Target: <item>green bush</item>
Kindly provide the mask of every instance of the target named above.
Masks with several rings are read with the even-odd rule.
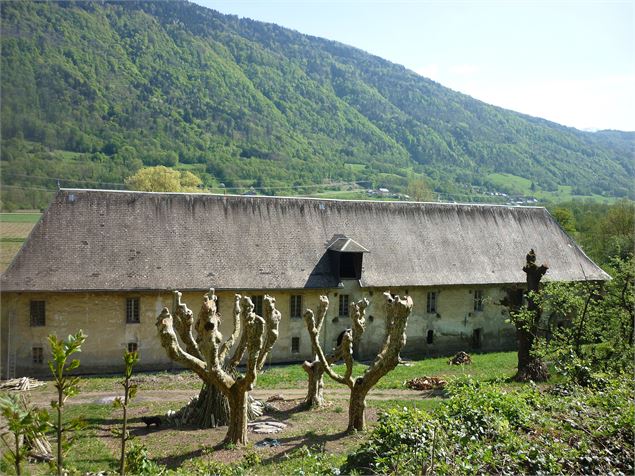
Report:
[[[540,392],[536,386],[506,392],[500,384],[480,384],[468,379],[460,379],[447,386],[450,398],[431,414],[415,409],[392,410],[383,414],[368,440],[349,456],[342,469],[343,473],[359,472],[363,474],[468,474],[472,473],[499,474],[561,474],[577,473],[590,474],[625,473],[633,473],[635,409],[633,402],[633,384],[627,379],[606,380],[605,385],[584,387],[568,384],[570,391],[564,392],[562,386]]]

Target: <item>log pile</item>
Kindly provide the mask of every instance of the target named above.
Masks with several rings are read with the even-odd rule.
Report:
[[[409,388],[415,390],[431,390],[440,389],[444,388],[447,383],[447,381],[437,377],[424,377],[418,377],[404,382],[404,385]]]
[[[27,391],[47,384],[32,378],[26,377],[22,377],[8,380],[0,384],[0,389],[4,390],[15,391]]]
[[[450,365],[462,365],[471,364],[472,362],[470,355],[463,351],[460,351],[448,361],[449,366]]]

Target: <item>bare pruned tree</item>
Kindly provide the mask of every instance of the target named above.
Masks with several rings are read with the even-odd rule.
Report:
[[[351,305],[352,328],[343,332],[338,339],[338,345],[332,357],[328,359],[319,343],[317,322],[312,310],[307,309],[304,315],[313,348],[325,372],[334,380],[349,387],[351,393],[349,404],[349,421],[347,431],[360,431],[365,429],[365,410],[366,404],[365,397],[373,386],[385,375],[397,366],[400,352],[406,341],[405,327],[413,305],[412,299],[408,296],[401,298],[384,292],[386,319],[386,333],[381,351],[362,376],[353,377],[353,348],[360,340],[365,328],[365,311],[369,303],[365,298]],[[342,359],[346,367],[344,375],[340,375],[334,371],[331,365],[333,361]],[[328,300],[327,296],[321,296],[318,311],[318,317],[322,314],[322,321],[326,311],[323,307],[328,307]]]
[[[236,294],[233,313],[233,332],[224,342],[220,329],[220,317],[217,311],[216,296],[213,289],[204,296],[203,304],[196,320],[193,319],[193,314],[181,300],[181,293],[176,292],[177,300],[173,317],[168,308],[163,309],[157,320],[157,327],[162,345],[171,359],[196,373],[204,383],[204,388],[215,389],[225,398],[229,409],[229,428],[224,442],[241,445],[246,444],[249,402],[248,393],[255,385],[258,372],[262,369],[268,353],[276,342],[281,314],[275,307],[275,299],[267,294],[263,299],[263,317],[254,314],[254,305],[249,297]],[[236,367],[246,353],[246,369],[244,374],[238,374]],[[232,356],[228,357],[231,350],[240,334],[240,338]],[[198,334],[194,339],[193,330]]]

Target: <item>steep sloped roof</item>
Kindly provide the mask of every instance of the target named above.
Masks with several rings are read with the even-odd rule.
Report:
[[[144,290],[173,289],[281,289],[334,287],[338,284],[330,270],[327,248],[333,243],[333,237],[344,235],[368,249],[363,261],[362,286],[380,287],[518,283],[526,281],[522,270],[527,252],[533,247],[540,263],[546,262],[550,267],[547,277],[553,280],[603,280],[609,277],[590,260],[564,232],[544,208],[454,204],[348,201],[309,199],[62,189],[57,195],[0,281],[3,291]]]

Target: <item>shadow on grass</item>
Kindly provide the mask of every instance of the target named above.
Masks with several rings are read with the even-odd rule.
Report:
[[[346,430],[332,434],[319,434],[313,431],[307,431],[304,435],[275,438],[281,446],[286,446],[286,450],[275,454],[268,458],[262,459],[261,465],[269,465],[278,463],[287,459],[296,451],[303,447],[314,448],[316,447],[320,449],[319,452],[323,452],[327,443],[342,439],[350,435]]]

